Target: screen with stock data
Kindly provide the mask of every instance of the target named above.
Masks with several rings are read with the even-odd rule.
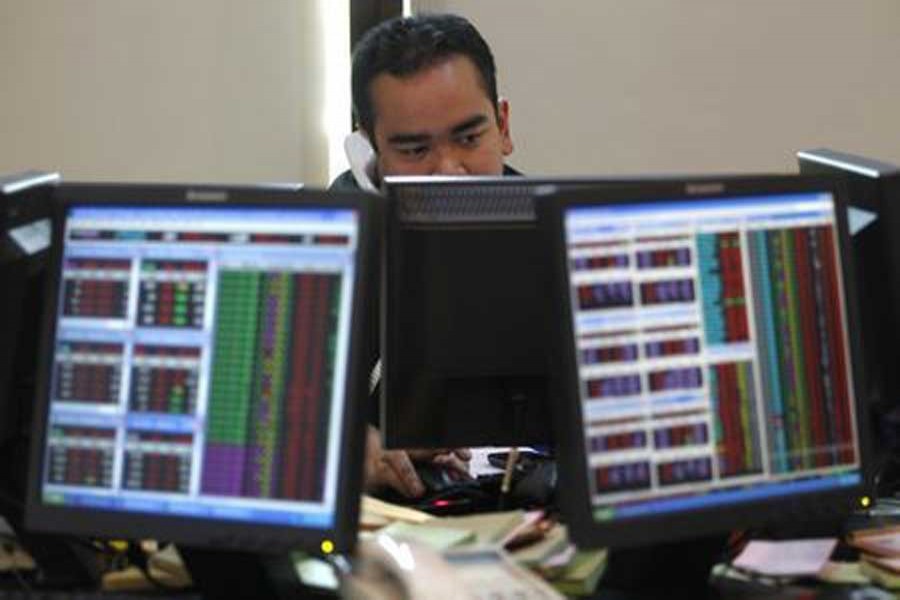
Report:
[[[358,212],[345,208],[323,209],[236,205],[213,207],[74,206],[66,217],[58,301],[40,496],[44,504],[140,513],[326,528],[333,525],[352,303],[358,232]]]
[[[607,521],[701,509],[858,485],[862,477],[847,333],[847,321],[833,197],[827,193],[791,193],[778,195],[666,200],[566,208],[564,215],[570,305],[572,315],[588,482],[594,520]]]

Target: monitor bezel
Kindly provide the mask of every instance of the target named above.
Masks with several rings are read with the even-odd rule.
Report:
[[[171,541],[190,546],[264,553],[276,553],[298,548],[315,553],[351,551],[356,542],[362,484],[366,418],[363,403],[367,395],[366,357],[370,354],[366,307],[371,293],[370,276],[377,258],[381,205],[378,197],[362,192],[331,192],[303,190],[298,186],[227,186],[160,184],[100,184],[74,183],[58,187],[53,209],[53,237],[42,324],[37,403],[32,431],[25,523],[30,530],[51,533],[120,538],[151,538]],[[125,511],[94,510],[80,507],[49,505],[41,501],[41,492],[55,340],[55,322],[58,304],[65,219],[70,207],[156,206],[176,208],[275,207],[289,209],[326,209],[345,208],[357,211],[359,222],[355,267],[353,309],[340,456],[335,492],[334,523],[329,528],[308,528]],[[332,547],[321,548],[324,540],[331,541]]]
[[[847,253],[849,238],[847,227],[845,194],[838,179],[825,177],[776,176],[746,178],[738,177],[649,183],[645,186],[602,190],[581,189],[568,191],[546,190],[537,199],[538,220],[545,244],[551,250],[555,322],[563,324],[555,337],[553,385],[561,404],[555,412],[554,424],[558,446],[558,464],[561,490],[560,504],[574,542],[582,546],[630,547],[681,540],[753,526],[763,526],[846,514],[870,494],[872,482],[867,406],[862,392],[864,388],[858,363],[860,352],[858,336],[852,335],[858,321],[858,305],[854,293],[852,264]],[[582,423],[581,401],[577,383],[579,377],[569,296],[569,277],[564,225],[565,211],[574,207],[689,200],[727,196],[742,196],[826,192],[834,197],[838,247],[842,269],[848,344],[856,419],[856,434],[859,441],[861,483],[841,489],[758,500],[694,510],[605,522],[596,521],[593,517],[587,476],[586,443]]]

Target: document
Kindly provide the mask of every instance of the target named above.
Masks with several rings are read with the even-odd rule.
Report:
[[[733,563],[734,567],[767,576],[782,577],[816,576],[828,561],[838,540],[832,538],[817,538],[813,539],[778,541],[750,541]]]

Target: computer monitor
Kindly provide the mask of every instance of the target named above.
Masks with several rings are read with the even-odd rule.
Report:
[[[365,421],[361,404],[367,393],[365,314],[368,273],[376,251],[373,223],[378,204],[364,195],[258,188],[164,185],[64,185],[58,189],[38,399],[32,448],[26,523],[31,530],[85,535],[163,539],[191,547],[273,553],[298,548],[320,553],[347,551],[354,546],[361,484]],[[216,576],[228,577],[227,566]]]
[[[50,205],[53,189],[60,179],[57,173],[30,171],[0,177],[0,278],[0,287],[4,291],[0,296],[0,447],[7,457],[12,448],[20,443],[26,432],[26,410],[34,391],[34,368],[37,360],[36,331],[38,327],[44,271],[50,240]]]
[[[877,434],[876,450],[886,458],[900,451],[900,373],[893,360],[897,337],[900,333],[900,313],[896,309],[900,301],[900,229],[900,167],[880,161],[823,148],[797,152],[800,173],[838,176],[844,181],[848,194],[848,216],[856,285],[862,308],[860,325],[867,387],[865,392],[872,409]],[[900,484],[896,474],[881,480],[886,492],[896,490]],[[889,470],[896,473],[897,465]]]
[[[50,586],[64,587],[95,583],[100,577],[100,566],[95,554],[63,537],[31,534],[23,529],[29,434],[35,390],[38,344],[51,232],[50,219],[54,191],[61,178],[57,173],[42,171],[27,171],[0,177],[0,297],[0,516],[15,531],[18,541],[35,561],[40,580]]]
[[[563,191],[538,199],[538,217],[552,261],[556,332],[557,441],[562,510],[576,545],[623,548],[668,542],[749,527],[799,521],[849,512],[869,493],[865,404],[858,397],[857,362],[852,277],[846,257],[847,235],[843,196],[832,178],[781,178],[651,184],[613,191],[604,189]]]

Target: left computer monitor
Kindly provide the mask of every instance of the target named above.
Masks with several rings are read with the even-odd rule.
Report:
[[[553,260],[557,361],[554,371],[560,401],[557,434],[562,507],[575,543],[590,546],[631,547],[662,543],[749,527],[795,523],[828,515],[842,515],[863,504],[870,491],[866,403],[858,397],[858,344],[843,195],[832,178],[782,178],[651,184],[618,191],[591,189],[561,192],[538,200],[538,217]]]
[[[46,262],[50,243],[50,207],[53,191],[60,178],[57,173],[29,171],[0,177],[0,288],[3,292],[0,296],[0,447],[6,457],[15,452],[27,433],[27,409],[34,391],[34,369],[37,358],[36,333],[39,320]]]
[[[360,403],[367,395],[365,307],[368,301],[367,276],[375,255],[373,221],[378,204],[364,195],[267,188],[160,185],[64,185],[58,188],[38,396],[31,456],[26,523],[31,530],[105,537],[157,538],[195,547],[272,553],[299,548],[322,553],[350,550],[355,543],[364,447],[364,417]]]
[[[27,171],[0,177],[0,308],[0,514],[15,532],[19,542],[35,560],[37,574],[34,580],[51,587],[91,586],[100,578],[100,565],[95,554],[64,536],[38,535],[26,532],[23,526],[28,449],[35,391],[40,323],[43,308],[50,243],[52,203],[60,177],[56,172]]]

